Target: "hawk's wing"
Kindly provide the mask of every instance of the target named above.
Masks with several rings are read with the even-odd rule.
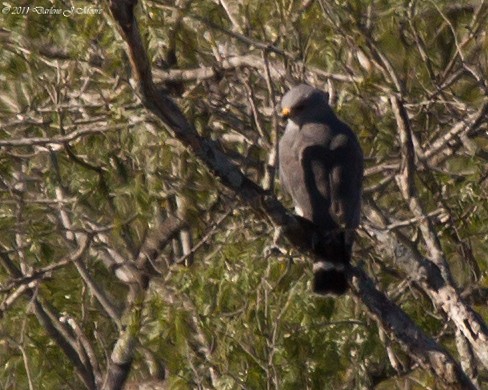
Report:
[[[342,228],[354,228],[359,224],[361,189],[363,162],[362,152],[356,137],[352,131],[343,122],[337,122],[338,127],[331,128],[324,124],[314,123],[306,124],[301,129],[290,123],[280,142],[280,179],[283,187],[292,196],[296,209],[300,210],[299,214],[327,230]]]
[[[337,128],[330,128],[325,125],[315,124],[311,127],[302,129],[303,133],[303,146],[301,154],[302,169],[304,173],[304,182],[310,201],[312,221],[325,229],[354,228],[359,224],[362,175],[363,169],[363,158],[361,149],[354,133],[344,124],[339,122]]]
[[[331,193],[332,202],[331,213],[342,228],[355,228],[359,225],[360,215],[362,186],[363,168],[363,158],[362,151],[355,135],[348,127],[347,131],[335,136],[330,145],[330,149],[333,156],[333,165],[330,173]]]

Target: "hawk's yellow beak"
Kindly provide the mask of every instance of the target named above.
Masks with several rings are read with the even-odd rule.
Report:
[[[285,107],[283,108],[281,113],[284,118],[287,118],[290,114],[291,110],[289,109],[291,108]]]

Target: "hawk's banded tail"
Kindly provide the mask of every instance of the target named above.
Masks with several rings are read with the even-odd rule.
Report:
[[[315,293],[323,295],[341,295],[347,292],[348,288],[348,284],[346,272],[346,267],[350,262],[352,250],[352,241],[349,232],[341,231],[341,232],[329,235],[330,241],[321,245],[322,258],[314,262],[313,267],[314,276],[312,288]]]
[[[313,269],[314,275],[312,288],[315,293],[323,295],[341,295],[346,293],[348,289],[348,284],[344,266],[343,264],[335,264],[325,261],[319,261],[314,264]]]

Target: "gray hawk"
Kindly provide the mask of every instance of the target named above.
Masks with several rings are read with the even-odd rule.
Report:
[[[313,291],[320,294],[330,294],[339,295],[345,293],[348,287],[345,270],[351,259],[354,231],[359,226],[363,172],[363,155],[358,139],[350,127],[338,118],[328,104],[328,94],[304,83],[294,87],[283,96],[281,103],[282,115],[288,119],[286,128],[279,144],[279,169],[282,188],[289,193],[293,200],[296,214],[318,226],[322,233],[320,238],[322,250],[314,264]]]

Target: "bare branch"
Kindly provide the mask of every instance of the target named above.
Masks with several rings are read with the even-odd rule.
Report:
[[[149,60],[143,46],[133,11],[136,1],[111,1],[112,13],[122,29],[123,37],[127,43],[133,71],[145,106],[160,118],[167,128],[182,142],[217,176],[221,179],[223,184],[237,194],[239,198],[249,204],[260,215],[264,214],[275,224],[284,228],[286,236],[296,248],[312,255],[318,249],[311,244],[310,238],[319,235],[315,227],[305,221],[296,219],[288,213],[275,197],[265,192],[258,186],[242,174],[238,168],[230,162],[217,145],[200,136],[174,103],[168,97],[157,91],[152,80]],[[411,354],[426,367],[432,369],[445,383],[457,388],[474,388],[460,367],[445,350],[419,330],[411,320],[399,309],[394,309],[385,296],[374,288],[368,277],[361,270],[352,268],[350,274],[355,293],[388,331],[390,335],[405,344]],[[401,332],[405,323],[408,328],[408,332]],[[124,362],[130,365],[130,360],[125,358]],[[414,340],[421,340],[415,344]]]
[[[51,138],[37,137],[17,139],[7,140],[0,140],[0,147],[11,146],[9,147],[32,146],[40,146],[52,144],[63,144],[70,142],[88,135],[98,134],[125,129],[129,125],[125,124],[123,125],[118,125],[103,127],[89,127],[85,129],[80,129],[63,136],[56,136]]]
[[[93,371],[83,363],[86,361],[86,355],[84,350],[80,348],[70,330],[64,324],[59,321],[60,316],[47,302],[41,303],[37,293],[34,289],[30,288],[24,290],[25,295],[31,299],[33,304],[33,310],[39,322],[44,328],[49,335],[56,343],[72,363],[77,374],[88,389],[95,389],[95,379]],[[0,253],[0,262],[9,273],[14,277],[19,279],[23,277],[22,272],[15,265],[3,249]]]
[[[351,269],[352,276],[352,287],[356,296],[361,299],[362,303],[368,308],[369,313],[380,325],[383,330],[391,337],[396,339],[423,368],[430,369],[451,388],[462,389],[476,389],[450,354],[429,337],[419,328],[413,322],[400,308],[391,302],[380,292],[375,288],[371,280],[364,272],[358,268]]]

